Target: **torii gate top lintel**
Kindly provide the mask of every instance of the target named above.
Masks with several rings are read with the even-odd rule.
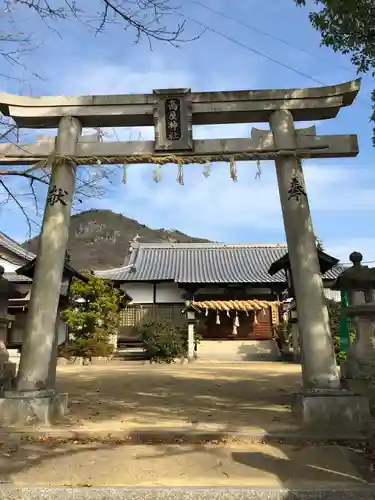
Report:
[[[29,97],[0,93],[0,110],[4,115],[12,117],[18,126],[30,128],[57,128],[62,116],[74,116],[78,118],[83,127],[110,127],[153,126],[155,121],[155,111],[169,99],[176,97],[180,98],[182,114],[190,118],[191,125],[200,125],[232,123],[269,122],[271,113],[279,109],[286,109],[292,112],[295,121],[321,120],[335,117],[342,107],[351,105],[360,89],[361,80],[357,79],[343,84],[325,87],[272,90],[256,90],[193,92],[189,89],[164,89],[154,90],[152,94],[98,95],[73,97],[61,96]]]

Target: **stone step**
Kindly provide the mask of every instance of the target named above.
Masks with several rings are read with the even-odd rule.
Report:
[[[47,487],[43,486],[35,487],[25,487],[2,484],[0,492],[0,500],[17,500],[21,498],[25,500],[37,500],[48,497],[49,500],[67,500],[65,499],[85,500],[89,498],[95,500],[142,500],[146,499],[161,500],[172,498],[178,500],[183,500],[197,498],[201,500],[225,500],[229,498],[233,500],[261,500],[265,499],[272,500],[338,500],[373,500],[375,496],[375,487],[369,487],[342,489],[321,489],[318,484],[314,489],[261,488],[249,486],[245,487],[221,487],[211,488],[189,487],[168,488],[154,487],[114,487],[104,486],[100,488],[91,487]]]
[[[118,341],[118,348],[119,350],[137,348],[142,348],[142,344],[143,345],[141,341]]]
[[[138,340],[134,341],[123,341],[118,343],[118,349],[115,355],[115,359],[132,360],[142,360],[149,359],[143,348],[142,342]]]
[[[135,347],[131,347],[123,349],[122,348],[117,351],[115,355],[115,359],[118,360],[144,360],[148,359],[148,356],[142,348],[134,346]]]

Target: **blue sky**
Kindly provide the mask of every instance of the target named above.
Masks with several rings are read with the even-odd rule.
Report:
[[[319,35],[310,27],[307,10],[295,7],[293,0],[249,0],[245,1],[202,0],[205,5],[284,40],[290,45],[285,44],[208,10],[192,0],[184,0],[181,13],[211,28],[197,40],[175,48],[155,41],[151,52],[146,41],[135,45],[133,32],[114,26],[108,27],[105,33],[94,37],[93,31],[76,21],[54,23],[51,30],[27,11],[19,9],[17,14],[20,25],[32,31],[37,49],[24,58],[28,69],[41,75],[43,80],[34,78],[19,68],[11,68],[25,78],[25,83],[3,79],[0,84],[5,92],[39,95],[65,95],[151,92],[155,88],[190,87],[193,91],[309,87],[319,85],[314,79],[326,84],[337,84],[357,77],[348,58],[319,47]],[[103,199],[89,200],[82,208],[107,208],[135,219],[154,228],[176,228],[191,235],[227,242],[282,243],[285,239],[273,162],[263,162],[261,179],[255,179],[256,165],[250,162],[238,164],[238,183],[231,182],[228,165],[220,164],[213,165],[211,176],[205,179],[199,166],[185,167],[185,186],[176,183],[176,166],[163,166],[161,182],[156,184],[152,179],[153,166],[136,165],[129,168],[126,185],[122,185],[120,171],[116,175],[116,181]],[[372,222],[375,214],[375,173],[372,167],[374,151],[371,145],[370,92],[375,85],[370,77],[363,77],[361,93],[354,105],[341,111],[336,119],[316,123],[318,134],[336,134],[355,133],[359,134],[360,154],[355,159],[314,160],[303,163],[315,230],[329,252],[346,262],[351,251],[361,251],[366,261],[375,260],[375,233]],[[20,241],[27,236],[27,225],[15,207],[9,205],[0,215],[0,229]],[[255,123],[235,126],[198,127],[194,131],[195,137],[247,137]],[[121,138],[152,138],[152,130],[117,130]],[[188,19],[185,38],[191,38],[203,28]],[[292,71],[240,45],[246,45],[296,70]],[[81,1],[92,14],[98,10],[99,0]],[[183,21],[183,16],[176,14],[167,21],[172,24]],[[9,72],[9,66],[1,62],[0,73]],[[115,140],[112,130],[108,130],[108,140]],[[315,58],[300,49],[316,54]]]

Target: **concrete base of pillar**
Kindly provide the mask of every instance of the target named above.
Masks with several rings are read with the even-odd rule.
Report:
[[[301,364],[301,354],[299,350],[296,351],[298,352],[293,352],[293,361],[298,364]]]
[[[326,391],[306,391],[295,394],[292,403],[292,411],[293,415],[301,426],[307,427],[320,433],[350,435],[354,433],[367,433],[371,427],[371,420],[368,397],[363,396],[344,391],[328,390]]]
[[[17,367],[16,364],[8,361],[7,361],[0,364],[0,397],[3,395],[4,391],[10,390],[16,375],[16,371]]]
[[[19,426],[36,424],[49,425],[53,424],[66,415],[67,411],[68,394],[64,393],[57,394],[52,390],[45,390],[41,391],[31,391],[25,392],[5,391],[3,396],[0,400],[0,425],[19,425]]]
[[[341,377],[341,384],[344,389],[358,395],[366,396],[369,399],[370,411],[375,414],[375,381],[373,377],[371,380],[358,378],[355,379],[351,378]]]

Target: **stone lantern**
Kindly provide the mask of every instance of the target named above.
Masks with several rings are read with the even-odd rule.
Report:
[[[291,267],[289,253],[286,253],[280,258],[272,263],[268,271],[271,277],[280,272],[284,274],[287,287],[287,293],[290,298],[296,298],[294,287],[294,282]],[[294,362],[301,362],[301,350],[300,335],[298,321],[297,303],[295,299],[290,305],[289,309],[289,322],[291,329]],[[321,250],[317,249],[318,260],[319,264],[320,272],[323,276],[336,267],[339,262],[338,259],[326,253]]]
[[[191,363],[193,362],[196,356],[195,347],[195,336],[196,318],[196,314],[197,310],[193,305],[192,301],[186,301],[185,306],[181,312],[183,314],[186,316],[188,329],[188,362]]]
[[[353,252],[349,258],[353,265],[342,273],[338,278],[333,288],[337,290],[348,292],[348,306],[342,310],[341,314],[349,318],[354,325],[356,333],[355,340],[349,348],[346,361],[341,366],[342,383],[344,387],[356,393],[369,395],[371,407],[375,407],[375,386],[372,388],[375,383],[375,303],[374,299],[375,281],[375,268],[370,268],[361,264],[363,257],[359,252]]]

